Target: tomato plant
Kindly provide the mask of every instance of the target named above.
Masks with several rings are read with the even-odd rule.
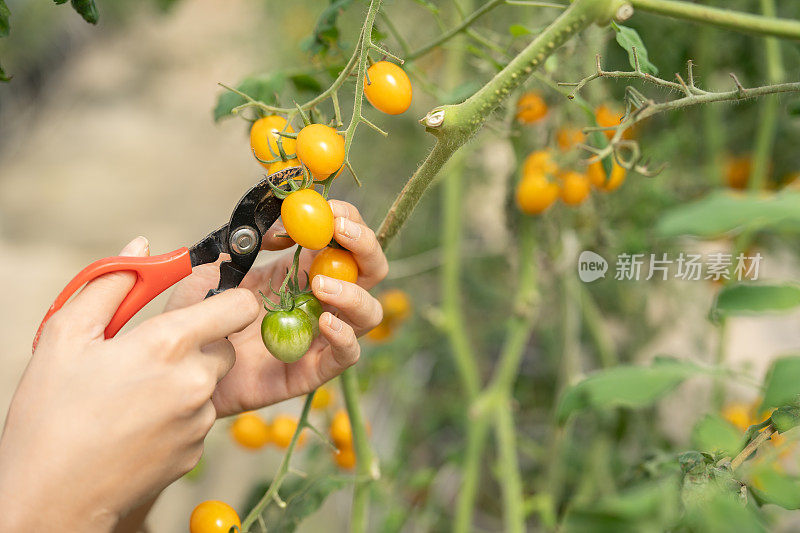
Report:
[[[271,436],[282,459],[275,470],[255,460],[252,475],[262,481],[242,523],[242,531],[292,530],[314,511],[333,530],[340,524],[323,503],[334,492],[353,494],[347,520],[352,530],[511,531],[731,531],[790,530],[800,504],[795,427],[800,419],[800,363],[796,356],[765,347],[786,332],[770,315],[799,309],[795,243],[798,230],[797,73],[800,59],[786,39],[800,39],[800,7],[790,2],[679,2],[672,0],[575,0],[570,2],[432,1],[401,3],[340,1],[321,6],[299,0],[269,9],[281,36],[270,39],[269,68],[221,91],[214,118],[236,117],[251,132],[251,150],[268,172],[303,165],[303,177],[271,189],[282,200],[286,234],[314,255],[296,248],[290,267],[259,288],[269,295],[263,341],[280,359],[295,360],[316,334],[321,308],[308,294],[303,269],[354,283],[371,284],[351,253],[333,244],[333,216],[326,199],[334,196],[355,203],[389,255],[391,291],[373,287],[383,307],[384,321],[367,333],[359,363],[341,374],[335,409],[328,386],[311,392],[304,384],[292,390],[307,397],[301,412],[272,418]],[[237,442],[256,446],[264,439],[264,425],[245,415],[230,426]],[[694,257],[729,262],[687,281]],[[761,255],[770,260],[770,280],[751,284]],[[94,17],[88,2],[74,2],[84,16]],[[376,439],[370,438],[365,415],[376,421]],[[759,321],[772,321],[768,332],[756,333]]]

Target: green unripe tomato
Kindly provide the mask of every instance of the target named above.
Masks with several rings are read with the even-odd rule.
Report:
[[[323,312],[322,306],[318,299],[311,293],[304,293],[295,297],[294,302],[294,308],[303,310],[307,314],[312,325],[313,337],[316,337],[319,333],[319,321],[320,317]]]
[[[274,357],[286,363],[291,363],[300,359],[308,350],[313,339],[313,330],[311,321],[305,311],[295,308],[288,311],[274,311],[267,313],[262,322],[261,329],[262,339],[266,347]]]

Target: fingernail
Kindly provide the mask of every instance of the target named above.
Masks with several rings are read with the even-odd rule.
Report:
[[[319,290],[327,294],[333,295],[337,295],[341,294],[342,290],[342,285],[340,281],[323,275],[318,275],[313,279],[318,280],[318,284]]]
[[[149,242],[144,236],[139,236],[127,244],[119,253],[120,256],[143,256],[147,254],[149,247]]]
[[[344,218],[339,218],[339,232],[349,238],[353,240],[357,240],[360,238],[362,231],[360,225],[348,219]]]
[[[329,313],[329,317],[328,324],[331,329],[337,332],[341,331],[343,324],[341,320],[336,317],[331,313]]]
[[[338,202],[333,202],[332,204],[329,200],[329,204],[335,217],[348,217],[348,210],[347,206],[342,204]]]

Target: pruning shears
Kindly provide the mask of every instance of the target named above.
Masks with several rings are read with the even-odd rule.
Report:
[[[140,310],[155,297],[191,273],[193,268],[199,265],[215,262],[221,254],[229,254],[231,258],[220,263],[220,280],[217,288],[209,291],[206,298],[239,285],[253,264],[261,247],[263,236],[280,216],[282,199],[277,197],[273,189],[283,187],[292,179],[303,175],[302,167],[291,167],[269,175],[248,190],[234,208],[229,222],[206,236],[191,247],[183,247],[161,255],[142,257],[130,257],[118,256],[101,259],[87,266],[72,279],[57,297],[47,312],[34,338],[33,346],[35,350],[45,323],[85,284],[104,274],[121,271],[134,271],[138,275],[135,284],[118,308],[105,330],[105,338],[111,338]]]

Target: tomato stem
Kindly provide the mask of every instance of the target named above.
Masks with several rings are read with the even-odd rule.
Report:
[[[310,427],[308,420],[308,415],[310,411],[312,401],[316,391],[312,391],[306,397],[297,427],[273,480],[268,489],[259,501],[248,514],[242,522],[242,533],[249,533],[251,525],[256,521],[261,519],[262,514],[271,501],[275,501],[280,507],[285,507],[285,503],[280,498],[278,492],[289,471],[290,462],[301,433],[306,427]]]

